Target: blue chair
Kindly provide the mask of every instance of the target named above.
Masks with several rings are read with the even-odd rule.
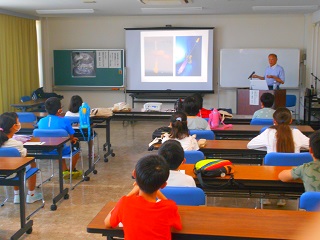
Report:
[[[20,122],[23,123],[35,123],[37,120],[37,118],[35,114],[31,112],[17,112],[18,117]]]
[[[306,192],[302,194],[299,200],[299,209],[309,211],[320,211],[320,192]]]
[[[192,135],[196,134],[196,139],[198,140],[200,139],[213,140],[215,139],[214,132],[211,130],[189,130],[190,135]]]
[[[250,123],[250,125],[269,125],[267,126],[273,125],[273,119],[267,119],[257,118],[253,118]]]
[[[313,159],[310,153],[306,152],[300,153],[283,153],[274,152],[270,153],[267,153],[264,159],[264,165],[275,166],[297,166],[313,161]]]
[[[82,168],[82,172],[84,173],[83,161],[81,149],[80,148],[74,151],[71,146],[71,143],[70,145],[66,145],[63,149],[62,154],[62,158],[65,159],[69,159],[70,163],[69,170],[70,168],[70,179],[69,177],[70,184],[70,188],[73,190],[77,185],[85,180],[84,175],[82,175],[82,179],[77,183],[73,186],[72,183],[72,157],[79,153],[80,155],[81,164]],[[62,129],[34,129],[33,134],[34,137],[69,137],[69,135],[66,130]],[[58,155],[58,153],[56,150],[49,152],[42,152],[38,154],[45,155]],[[50,181],[54,174],[53,173],[53,165],[51,161],[51,166],[52,172],[50,177],[42,183],[42,184],[48,181]]]
[[[26,102],[31,100],[33,99],[29,96],[22,96],[20,99],[21,102]]]
[[[186,160],[186,164],[194,164],[199,161],[205,159],[205,157],[203,153],[204,152],[198,151],[184,151],[184,156]]]
[[[266,126],[262,127],[259,133],[260,134],[270,127],[271,126]]]
[[[7,148],[3,147],[1,148],[0,149],[0,157],[21,157],[20,152],[15,148]],[[42,177],[41,172],[39,168],[29,168],[25,173],[25,182],[31,177],[37,173],[39,172],[40,174],[40,181],[42,181]],[[14,184],[12,183],[19,181],[18,175],[11,178],[5,178],[9,176],[0,176],[0,181],[4,180],[9,184],[7,185],[13,186]],[[42,204],[36,209],[26,217],[26,220],[30,219],[30,217],[40,210],[40,209],[44,207],[45,203],[44,198],[42,198]],[[6,187],[5,186],[6,198],[0,205],[1,206],[3,206],[8,199],[9,197],[8,191]],[[43,197],[43,190],[41,186],[41,191]]]
[[[206,203],[206,197],[204,192],[201,188],[195,187],[174,187],[168,186],[160,190],[167,198],[172,200],[175,201],[177,205],[185,205],[194,206],[205,205]]]
[[[296,115],[296,102],[297,100],[296,95],[292,95],[288,94],[287,96],[286,94],[286,108],[287,108],[291,111],[293,115]]]

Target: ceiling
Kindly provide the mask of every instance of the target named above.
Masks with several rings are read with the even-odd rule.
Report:
[[[36,17],[47,16],[73,16],[78,15],[82,16],[86,15],[95,16],[131,16],[180,14],[185,15],[190,15],[194,14],[199,15],[238,14],[279,14],[302,13],[300,14],[312,13],[320,9],[320,0],[141,0],[147,2],[155,2],[159,4],[144,4],[137,0],[97,0],[93,1],[89,0],[0,0],[0,13],[13,12],[20,14]],[[35,10],[56,10],[58,9],[93,9],[95,13],[69,14],[64,14],[54,15],[48,14],[40,15]],[[171,1],[177,2],[175,5]],[[186,4],[184,1],[191,2]]]

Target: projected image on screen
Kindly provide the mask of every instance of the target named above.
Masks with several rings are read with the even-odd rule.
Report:
[[[201,45],[202,41],[201,40],[201,36],[177,36],[176,39],[176,47],[174,52],[175,56],[176,66],[176,75],[179,76],[200,76],[201,74],[201,51],[202,47]]]
[[[157,91],[190,91],[213,92],[213,28],[185,28],[174,28],[126,29],[126,60],[127,88],[128,92]]]
[[[173,60],[172,56],[173,48],[173,37],[146,37],[144,40],[144,58],[145,76],[173,76],[173,66],[172,62]]]

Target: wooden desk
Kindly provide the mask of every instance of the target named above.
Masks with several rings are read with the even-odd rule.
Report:
[[[251,139],[259,134],[261,129],[266,126],[260,125],[232,125],[232,127],[224,129],[216,129],[212,130],[215,134],[215,139]],[[308,136],[312,134],[314,132],[313,128],[307,125],[291,125],[292,128],[294,128],[298,129],[304,134]]]
[[[34,157],[37,159],[57,159],[59,163],[59,194],[53,198],[53,203],[51,206],[51,210],[55,211],[57,208],[56,204],[63,196],[64,200],[69,198],[68,190],[70,189],[66,188],[64,190],[63,183],[62,158],[62,151],[65,143],[69,141],[71,139],[68,137],[42,137],[38,138],[36,137],[32,137],[32,138],[29,142],[44,142],[44,144],[40,145],[24,145],[24,146],[28,151],[27,155],[30,156]],[[49,152],[52,151],[56,149],[58,154],[53,154],[51,155],[47,154],[43,154],[42,155],[43,151]]]
[[[10,105],[15,108],[21,109],[21,111],[25,112],[27,109],[32,108],[33,108],[44,105],[44,104],[47,99],[35,99],[37,100],[32,100],[24,102],[17,103],[13,104]]]
[[[264,156],[266,155],[266,151],[261,151],[253,149],[247,149],[247,145],[250,140],[207,140],[205,146],[198,150],[202,151],[207,158],[221,158],[230,160],[232,163],[251,164],[262,164]]]
[[[230,180],[231,176],[227,176],[223,178],[204,178],[204,182],[217,186],[228,183],[224,188],[217,188],[215,189],[203,188],[209,195],[215,196],[236,197],[253,197],[262,198],[266,196],[275,198],[279,198],[279,194],[284,194],[286,198],[297,199],[304,191],[304,187],[302,181],[298,180],[290,182],[283,182],[279,180],[278,175],[282,170],[290,169],[293,167],[283,166],[257,166],[239,165],[235,165],[235,171],[233,175],[233,179]],[[196,180],[197,185],[201,187],[197,178],[193,171],[194,167],[194,164],[184,164],[179,168],[185,171],[186,174],[191,176]]]
[[[16,172],[19,179],[18,181],[14,181],[11,179],[0,179],[0,186],[19,186],[20,204],[20,219],[21,227],[10,239],[18,239],[25,233],[29,234],[32,232],[33,220],[26,222],[25,203],[26,205],[25,198],[25,185],[24,183],[25,167],[35,160],[33,157],[0,157],[0,174],[9,175]]]
[[[252,239],[294,239],[300,230],[310,224],[313,219],[319,216],[319,213],[314,212],[283,210],[269,210],[257,209],[235,208],[215,207],[193,206],[178,206],[183,228],[181,231],[172,231],[172,240],[193,239],[191,240],[218,239],[222,240],[241,239],[245,240]],[[101,234],[109,239],[114,236],[119,237],[123,237],[123,229],[118,227],[116,228],[106,228],[103,222],[106,216],[115,205],[115,202],[108,202],[87,226],[87,232]]]

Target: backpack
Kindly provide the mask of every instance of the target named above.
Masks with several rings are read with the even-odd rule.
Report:
[[[214,129],[219,127],[221,118],[219,111],[215,108],[214,108],[209,115],[209,118],[208,122],[209,124],[211,129]]]
[[[81,106],[79,108],[79,121],[80,125],[79,128],[84,139],[86,140],[86,137],[84,133],[83,134],[83,129],[87,129],[88,131],[87,136],[88,134],[88,138],[87,141],[89,142],[91,138],[90,133],[91,135],[90,122],[90,106],[85,102],[83,102]]]
[[[229,160],[215,159],[204,159],[206,160],[201,160],[194,164],[194,172],[198,179],[202,187],[206,187],[209,188],[211,187],[216,188],[220,188],[226,186],[230,183],[229,180],[226,184],[218,185],[218,186],[205,183],[202,177],[224,177],[227,175],[232,175],[234,172],[234,168],[232,164]],[[232,182],[233,177],[229,178]]]
[[[169,127],[161,127],[159,128],[158,128],[155,130],[154,131],[152,134],[152,139],[159,138],[161,138],[164,133],[169,133],[171,132],[171,128]]]

